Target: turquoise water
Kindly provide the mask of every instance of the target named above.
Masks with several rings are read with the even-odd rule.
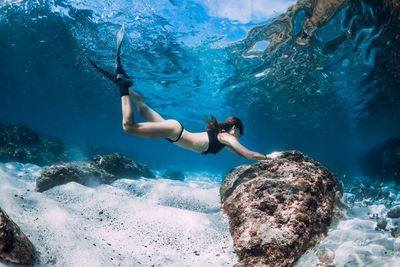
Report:
[[[163,140],[151,140],[129,136],[122,132],[120,102],[117,88],[109,81],[93,70],[83,56],[88,56],[111,71],[116,48],[116,34],[123,23],[126,30],[122,59],[127,71],[135,79],[135,87],[149,105],[165,117],[178,119],[189,131],[204,131],[204,115],[213,114],[221,121],[233,114],[244,121],[245,135],[240,141],[251,149],[264,153],[286,149],[297,149],[319,160],[338,173],[359,174],[358,157],[377,142],[399,133],[396,89],[386,90],[386,95],[379,95],[367,86],[374,83],[366,81],[374,68],[375,57],[384,47],[373,42],[382,32],[387,22],[378,21],[371,6],[364,2],[360,14],[347,7],[336,14],[332,20],[316,32],[316,40],[308,46],[298,46],[291,40],[283,44],[275,51],[252,57],[244,57],[234,52],[252,27],[270,21],[284,11],[294,1],[283,1],[272,4],[272,10],[255,1],[247,4],[230,1],[212,4],[206,1],[4,1],[0,4],[1,90],[0,121],[24,124],[51,136],[109,148],[156,167],[175,166],[192,170],[206,170],[224,172],[237,165],[248,161],[240,159],[226,151],[214,156],[205,156],[183,150]],[[345,41],[329,54],[324,53],[324,44],[345,32],[355,18],[360,19],[360,31],[356,37]],[[297,23],[292,34],[298,33],[302,20],[301,13],[295,17]],[[268,43],[258,43],[254,49],[261,51]]]
[[[359,158],[377,143],[400,134],[400,109],[399,58],[399,8],[388,11],[376,0],[353,0],[337,11],[331,20],[316,30],[309,44],[300,46],[295,39],[301,35],[306,10],[300,11],[292,20],[293,26],[286,38],[276,46],[269,37],[284,30],[282,24],[273,24],[259,33],[256,26],[272,22],[296,1],[179,0],[119,1],[99,0],[1,0],[0,8],[0,122],[27,125],[40,133],[61,139],[125,154],[134,160],[146,163],[158,178],[120,179],[109,185],[87,187],[73,182],[55,187],[43,193],[35,192],[35,181],[46,167],[16,162],[0,163],[0,205],[19,225],[35,246],[37,259],[34,266],[224,266],[232,266],[237,262],[226,218],[220,211],[219,187],[225,173],[235,166],[252,161],[239,158],[225,150],[216,155],[204,155],[184,150],[162,139],[148,139],[130,136],[123,132],[119,92],[115,85],[95,71],[86,60],[86,55],[111,72],[116,51],[116,35],[121,26],[125,26],[122,60],[126,70],[134,80],[136,89],[148,104],[166,118],[178,119],[190,132],[204,131],[204,115],[213,114],[220,122],[232,115],[243,119],[245,135],[239,141],[250,149],[263,153],[291,149],[299,150],[321,162],[346,183],[345,202],[351,207],[341,222],[331,227],[326,238],[302,256],[295,266],[315,266],[324,257],[331,258],[337,266],[397,266],[400,258],[400,240],[391,235],[388,229],[399,224],[400,219],[388,219],[387,230],[376,230],[376,218],[385,216],[390,208],[400,204],[399,186],[390,183],[362,186],[386,197],[376,199],[367,195],[355,200],[356,190],[351,191],[351,185],[369,181],[359,167]],[[162,174],[168,168],[181,169],[187,178],[183,181],[165,180]],[[269,41],[259,41],[263,35]],[[374,182],[381,177],[370,177]]]

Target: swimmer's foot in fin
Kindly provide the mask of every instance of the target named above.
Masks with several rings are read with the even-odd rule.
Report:
[[[119,86],[120,90],[120,96],[129,95],[129,87],[133,85],[132,81],[126,73],[123,68],[121,63],[120,56],[122,41],[124,34],[124,27],[123,25],[121,29],[118,33],[117,38],[117,53],[114,65],[115,74],[111,74],[95,64],[93,61],[86,56],[86,58],[92,66],[109,79]]]
[[[129,95],[129,90],[128,92],[129,87],[133,85],[133,84],[129,77],[123,69],[120,57],[122,41],[124,36],[124,25],[120,30],[117,35],[117,53],[116,58],[114,64],[114,69],[116,74],[117,82],[117,83],[120,88],[120,92],[121,96],[125,95]]]

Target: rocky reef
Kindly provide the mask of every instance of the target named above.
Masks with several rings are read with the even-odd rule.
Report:
[[[383,181],[395,181],[400,184],[400,137],[395,137],[384,141],[376,145],[366,154],[360,159],[361,166],[365,174],[371,178]]]
[[[100,153],[99,149],[90,148],[73,144],[67,144],[57,139],[40,134],[34,130],[25,126],[8,124],[0,122],[0,162],[7,162],[14,161],[22,163],[30,163],[42,166],[49,165],[57,162],[74,160],[78,157],[90,157],[94,155],[94,153]]]
[[[80,161],[65,163],[59,163],[52,165],[44,170],[44,171],[38,178],[36,182],[36,191],[43,192],[55,186],[64,184],[73,181],[84,185],[91,186],[103,183],[105,184],[109,184],[120,178],[136,178],[142,176],[149,178],[155,178],[154,174],[150,171],[146,165],[141,163],[137,163],[118,153],[116,153],[105,156],[96,155],[92,161]]]
[[[112,174],[113,175],[118,178],[125,177],[131,177],[135,178],[141,176],[151,178],[155,178],[154,174],[153,174],[145,164],[141,163],[137,163],[129,159],[129,158],[118,153],[114,153],[109,155],[104,156],[98,155],[94,156],[92,163],[98,168]]]
[[[343,198],[348,208],[341,220],[330,227],[326,237],[305,253],[295,262],[294,267],[313,266],[385,266],[398,267],[400,260],[400,225],[399,227],[400,218],[396,218],[400,213],[400,186],[393,183],[384,182],[378,182],[373,180],[354,176],[350,182],[345,183]]]
[[[231,170],[225,177],[220,189],[220,193],[223,211],[228,215],[231,234],[233,238],[235,253],[239,256],[239,261],[236,266],[291,266],[306,250],[314,245],[323,237],[333,220],[341,216],[340,207],[346,207],[341,200],[344,185],[319,163],[297,151],[273,152],[267,160],[260,161],[251,165],[242,165]]]
[[[374,213],[369,214],[369,217],[376,220],[376,225],[375,230],[389,231],[392,237],[396,238],[400,236],[400,225],[398,224],[400,221],[400,205],[398,205],[398,197],[400,189],[400,185],[390,187],[388,184],[375,182],[372,180],[365,182],[346,187],[345,190],[346,195],[344,200],[351,206],[361,203],[364,206],[383,205],[387,211],[380,214]]]
[[[29,264],[33,263],[34,259],[34,251],[33,246],[29,240],[16,224],[12,221],[6,213],[0,208],[0,259],[10,262],[18,264]]]

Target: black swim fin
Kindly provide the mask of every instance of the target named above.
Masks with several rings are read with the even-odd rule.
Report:
[[[119,74],[123,76],[125,76],[125,78],[129,79],[129,77],[123,69],[120,57],[122,42],[124,35],[124,27],[123,25],[117,35],[117,53],[114,64],[114,70],[117,75]]]
[[[124,36],[124,25],[123,25],[117,35],[117,53],[116,58],[114,64],[114,70],[116,74],[117,79],[117,83],[120,87],[124,87],[129,88],[133,84],[126,72],[123,69],[120,57],[122,41]]]
[[[92,66],[100,72],[105,76],[112,81],[117,84],[117,75],[114,75],[106,71],[95,64],[91,59],[86,56],[85,56],[86,58]]]
[[[96,69],[106,77],[112,81],[120,87],[121,95],[125,95],[129,94],[128,92],[128,88],[133,85],[133,83],[130,79],[129,77],[124,70],[121,63],[120,57],[122,41],[124,36],[124,25],[120,30],[117,35],[117,53],[116,58],[114,64],[114,68],[115,74],[112,74],[106,71],[97,65],[90,59],[86,56],[86,58],[92,66]]]

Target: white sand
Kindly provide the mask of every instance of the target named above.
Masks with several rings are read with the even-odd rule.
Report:
[[[203,266],[232,266],[237,260],[233,250],[226,216],[221,214],[218,194],[219,184],[214,182],[200,182],[196,179],[182,182],[163,179],[155,180],[148,179],[132,180],[124,179],[116,181],[113,185],[102,185],[95,188],[89,188],[73,182],[54,188],[43,193],[34,192],[35,182],[42,168],[30,164],[8,163],[0,165],[0,205],[28,236],[36,249],[38,259],[35,266]]]

